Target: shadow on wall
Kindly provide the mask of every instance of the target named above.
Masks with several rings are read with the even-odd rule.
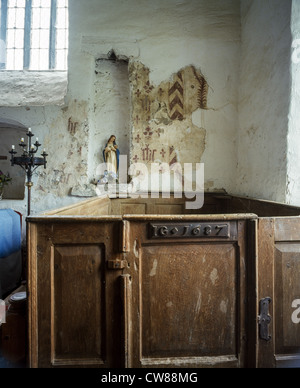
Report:
[[[14,199],[23,200],[25,196],[25,172],[20,168],[11,167],[9,150],[11,150],[13,144],[19,153],[18,146],[20,142],[21,138],[25,138],[27,127],[17,122],[12,120],[0,119],[0,169],[5,175],[9,174],[12,179],[4,188],[3,199]]]

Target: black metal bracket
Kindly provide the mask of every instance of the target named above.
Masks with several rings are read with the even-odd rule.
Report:
[[[269,314],[269,306],[272,301],[271,297],[267,297],[262,299],[261,299],[259,303],[259,309],[260,309],[258,318],[259,330],[259,335],[260,339],[262,339],[268,341],[272,338],[269,334],[269,325],[271,322],[271,317]]]

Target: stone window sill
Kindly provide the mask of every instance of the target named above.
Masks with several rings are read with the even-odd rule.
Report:
[[[66,71],[12,71],[2,70],[0,73],[0,88],[1,92],[0,97],[0,106],[18,107],[31,105],[35,106],[54,105],[63,105],[67,91],[68,77]]]

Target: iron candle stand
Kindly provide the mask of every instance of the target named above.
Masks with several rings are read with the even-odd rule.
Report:
[[[23,137],[19,145],[22,149],[22,156],[14,156],[18,153],[15,151],[15,147],[13,144],[11,151],[8,152],[11,154],[11,166],[17,165],[21,167],[25,171],[27,179],[26,185],[28,190],[28,203],[27,214],[29,217],[31,210],[30,206],[31,200],[31,187],[33,186],[32,177],[34,171],[40,166],[44,166],[45,169],[47,162],[46,158],[48,155],[45,150],[45,148],[40,158],[34,155],[38,152],[38,150],[41,145],[38,141],[38,138],[36,138],[36,142],[32,144],[32,138],[34,135],[29,127],[27,134],[28,140],[28,146],[25,142]]]

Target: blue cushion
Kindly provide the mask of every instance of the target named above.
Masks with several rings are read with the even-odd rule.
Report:
[[[20,215],[19,215],[11,209],[4,209],[0,211],[0,259],[8,256],[17,251],[21,249],[21,228]]]

